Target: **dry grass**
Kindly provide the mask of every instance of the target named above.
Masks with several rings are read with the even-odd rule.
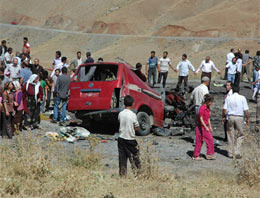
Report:
[[[98,150],[98,141],[94,138],[89,138],[88,140],[90,147],[86,150],[77,147],[71,152],[66,151],[62,145],[56,142],[46,141],[42,142],[42,137],[35,135],[31,132],[27,132],[27,134],[18,136],[13,141],[3,140],[0,149],[0,168],[1,172],[0,177],[0,197],[60,197],[64,198],[85,197],[103,197],[107,198],[136,197],[184,197],[257,197],[258,193],[258,188],[249,186],[245,184],[238,184],[235,178],[229,178],[221,176],[215,173],[204,173],[197,177],[185,178],[181,178],[177,179],[172,175],[161,169],[158,164],[158,154],[150,143],[141,143],[141,152],[142,168],[141,173],[137,179],[132,176],[130,170],[127,178],[121,179],[118,175],[118,168],[109,171],[103,168],[102,161],[102,156]]]

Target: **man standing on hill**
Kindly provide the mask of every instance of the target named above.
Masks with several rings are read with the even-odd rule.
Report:
[[[22,52],[25,52],[30,55],[30,48],[31,50],[30,45],[28,42],[28,38],[26,37],[24,37],[23,40],[24,41],[23,48]]]
[[[165,88],[167,78],[168,74],[169,67],[174,71],[176,72],[176,70],[172,67],[170,58],[166,57],[168,56],[168,52],[166,51],[164,52],[163,53],[163,57],[159,59],[160,72],[159,73],[158,80],[158,84],[162,83],[161,82],[162,77],[163,79],[163,88]]]
[[[182,55],[182,59],[178,64],[176,70],[177,73],[179,70],[179,74],[177,86],[178,90],[181,87],[182,83],[183,80],[184,82],[184,88],[186,89],[188,85],[188,80],[189,70],[192,70],[195,75],[195,69],[189,60],[187,60],[187,55],[185,54]]]
[[[10,76],[13,81],[17,81],[15,80],[19,81],[20,79],[20,74],[21,68],[19,64],[18,66],[18,61],[15,57],[13,60],[13,63],[8,65],[5,70],[5,73],[9,72],[8,71],[10,72]]]
[[[91,56],[91,52],[87,52],[86,54],[87,60],[86,58],[85,64],[90,63],[94,63],[94,60]]]
[[[52,64],[54,71],[55,71],[57,65],[61,63],[61,52],[60,51],[56,51],[55,57]]]
[[[158,63],[158,58],[154,55],[156,54],[155,51],[151,51],[151,56],[148,58],[146,66],[146,74],[148,77],[148,83],[151,87],[151,78],[153,75],[153,86],[152,84],[153,88],[156,83],[156,79],[157,73],[156,68],[160,73],[160,69]]]
[[[220,75],[221,75],[221,73],[216,67],[213,61],[211,61],[209,56],[207,56],[205,60],[202,61],[200,66],[199,67],[196,72],[197,74],[200,70],[200,69],[202,70],[201,79],[206,76],[209,78],[209,83],[208,87],[210,90],[210,87],[212,68]]]
[[[35,59],[34,60],[34,64],[32,65],[32,69],[31,69],[33,74],[37,74],[39,77],[40,73],[42,76],[44,72],[45,71],[41,65],[39,65],[39,59],[37,58]]]
[[[252,58],[249,54],[249,50],[245,50],[245,54],[243,55],[242,62],[243,66],[242,68],[241,79],[243,82],[243,77],[245,73],[247,77],[249,84],[251,81],[251,79],[249,73],[249,66],[250,64],[248,63],[251,58],[252,61]]]
[[[79,50],[77,53],[77,58],[73,60],[70,64],[70,68],[71,70],[76,69],[77,69],[79,65],[83,64],[85,62],[81,56],[81,52]]]

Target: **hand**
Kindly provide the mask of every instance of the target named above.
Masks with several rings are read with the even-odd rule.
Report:
[[[226,118],[224,116],[222,119],[222,123],[223,125],[226,121]]]
[[[146,70],[145,75],[148,76],[148,71],[147,72]]]
[[[246,122],[249,127],[250,122],[248,118],[246,121]]]
[[[193,72],[195,76],[197,76],[197,72]]]
[[[207,127],[205,127],[206,131],[210,132],[210,129]]]
[[[10,115],[10,114],[7,110],[6,115],[8,118]]]
[[[158,70],[159,74],[161,71],[159,68]]]
[[[17,108],[18,104],[17,101],[16,103],[15,101],[14,104]]]
[[[210,129],[209,127],[211,134],[213,131],[212,127],[211,126]]]
[[[39,104],[41,101],[41,99],[39,97],[37,101],[38,101]]]
[[[221,72],[218,72],[219,75],[221,75]]]

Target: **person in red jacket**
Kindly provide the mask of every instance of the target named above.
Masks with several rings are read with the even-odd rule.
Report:
[[[28,127],[32,128],[33,129],[38,128],[38,124],[40,124],[40,108],[41,102],[43,99],[43,91],[41,86],[40,85],[39,79],[38,75],[35,74],[34,73],[23,87],[22,90],[23,94],[24,110],[25,117],[24,118],[24,122],[25,128]]]

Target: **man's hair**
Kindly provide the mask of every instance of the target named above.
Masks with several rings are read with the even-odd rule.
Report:
[[[232,48],[231,47],[230,52],[233,52],[234,50],[234,48]]]
[[[151,51],[151,54],[155,54],[156,52],[155,51]]]
[[[37,58],[35,58],[34,61],[38,61],[39,63],[39,59]]]
[[[162,52],[165,53],[168,55],[168,52],[166,51]]]
[[[142,64],[138,62],[136,65],[137,70],[138,69],[142,67]]]
[[[22,38],[27,41],[28,41],[28,38],[26,37]]]
[[[92,56],[91,55],[91,52],[87,52],[86,55],[88,57]]]
[[[233,93],[239,93],[240,89],[238,86],[234,86],[233,89],[232,87]]]
[[[58,68],[59,69],[55,69],[55,74],[57,70],[58,71],[60,72],[60,69]]]
[[[67,61],[67,57],[62,57],[61,60],[63,62]]]
[[[56,51],[56,54],[60,56],[59,57],[61,56],[61,52],[60,51]]]
[[[43,71],[43,80],[46,80],[48,77],[48,71],[44,70],[46,71]]]
[[[260,56],[260,51],[257,51],[256,54],[256,56]]]
[[[1,43],[4,44],[6,43],[6,40],[2,40]]]
[[[99,59],[98,57],[98,62],[102,61],[103,63],[103,58],[101,56]]]
[[[226,81],[226,85],[227,83],[231,84],[232,87],[232,82],[230,81]]]
[[[209,94],[206,94],[204,97],[204,104],[205,104],[209,102],[213,102],[214,100],[214,96]]]
[[[186,58],[187,58],[187,55],[185,54],[181,55]]]
[[[124,103],[125,107],[131,107],[133,104],[134,100],[132,96],[128,95],[126,95],[124,99]]]
[[[81,55],[81,51],[77,51],[77,55],[78,54],[80,53]]]
[[[243,55],[241,53],[237,52],[236,54],[235,52],[235,57],[241,59],[243,58]]]
[[[249,50],[245,50],[245,53],[248,54],[249,54]]]
[[[67,74],[67,68],[65,67],[63,67],[61,71],[62,71],[63,74]]]
[[[8,48],[7,50],[8,52],[14,50],[12,48]]]

